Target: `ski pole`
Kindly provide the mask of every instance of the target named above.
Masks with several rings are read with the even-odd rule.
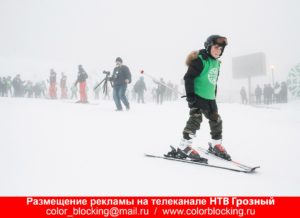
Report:
[[[144,70],[141,70],[140,72],[141,74],[146,76],[154,81],[156,82],[154,83],[158,83],[175,92],[181,95],[182,98],[187,96],[185,95],[187,94],[184,94],[177,90],[173,88],[166,85],[167,84],[162,83],[154,77],[144,72]]]

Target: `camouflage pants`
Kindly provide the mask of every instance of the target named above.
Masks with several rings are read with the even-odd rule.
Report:
[[[209,124],[211,132],[210,131],[211,137],[211,138],[216,140],[221,139],[222,139],[222,121],[220,116],[217,111],[211,112],[205,111],[199,108],[191,108],[189,114],[190,116],[183,131],[183,133],[194,134],[196,134],[196,131],[200,129],[200,125],[202,121],[202,114],[209,120]]]

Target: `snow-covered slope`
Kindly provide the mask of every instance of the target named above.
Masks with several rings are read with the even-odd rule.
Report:
[[[300,102],[294,102],[283,105],[277,105],[272,108],[259,108],[235,104],[219,104],[219,111],[223,119],[224,133],[223,144],[234,159],[252,165],[261,165],[256,174],[246,174],[163,160],[144,157],[144,153],[162,154],[168,151],[171,144],[176,145],[180,140],[182,130],[188,117],[188,109],[184,101],[156,105],[152,104],[139,105],[132,103],[130,112],[115,112],[113,102],[105,101],[100,101],[92,105],[83,105],[60,101],[32,99],[0,98],[0,170],[1,174],[0,187],[0,195],[160,195],[300,195],[300,189],[300,145],[299,140],[300,118]],[[201,128],[193,144],[206,146],[210,137],[208,124],[205,118]]]

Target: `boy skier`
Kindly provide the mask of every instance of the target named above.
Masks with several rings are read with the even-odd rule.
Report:
[[[197,150],[192,148],[192,142],[197,130],[199,130],[203,114],[209,121],[211,138],[212,138],[209,150],[216,155],[227,160],[231,160],[230,156],[222,145],[222,121],[217,108],[216,100],[217,82],[221,63],[218,59],[222,55],[227,44],[227,38],[219,35],[210,35],[204,44],[205,49],[193,52],[187,57],[186,64],[188,68],[187,72],[184,77],[187,100],[190,110],[189,114],[190,116],[183,131],[183,137],[176,151],[171,145],[172,150],[164,156],[179,158],[188,158],[195,161],[203,162],[207,162],[207,159],[201,157]]]

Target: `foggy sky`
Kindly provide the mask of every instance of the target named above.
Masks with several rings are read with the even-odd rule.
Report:
[[[115,58],[119,56],[123,58],[125,64],[131,69],[134,78],[139,77],[138,70],[143,69],[148,73],[156,77],[163,77],[167,80],[179,81],[187,70],[184,61],[190,51],[202,48],[205,40],[210,34],[219,34],[227,37],[229,44],[223,55],[220,79],[225,87],[229,87],[233,84],[231,67],[232,57],[263,51],[266,55],[268,72],[271,64],[275,65],[275,79],[281,80],[286,79],[288,71],[300,61],[300,31],[299,27],[300,15],[299,11],[300,2],[296,0],[218,0],[214,1],[190,0],[152,0],[146,1],[136,0],[0,0],[0,76],[20,74],[27,78],[43,79],[48,77],[50,68],[54,68],[59,73],[64,72],[71,77],[76,77],[78,63],[82,64],[88,73],[94,77],[102,77],[102,70],[113,70]]]

